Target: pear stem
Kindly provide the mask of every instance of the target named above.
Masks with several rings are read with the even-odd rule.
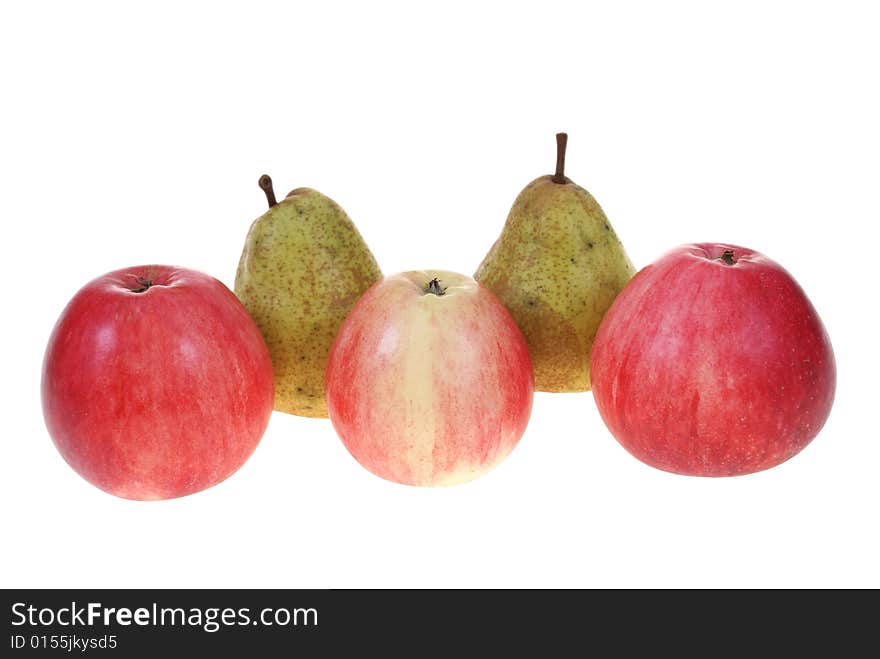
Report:
[[[272,181],[269,175],[264,174],[260,178],[258,182],[259,187],[263,190],[266,196],[269,207],[270,209],[277,204]]]
[[[558,184],[565,184],[567,180],[564,174],[565,158],[567,143],[567,133],[556,133],[557,151],[556,170],[552,180]]]

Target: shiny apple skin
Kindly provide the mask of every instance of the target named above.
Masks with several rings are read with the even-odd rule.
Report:
[[[766,470],[792,458],[817,436],[831,412],[836,386],[836,368],[832,347],[823,323],[801,287],[782,266],[758,252],[735,245],[704,243],[683,245],[641,270],[618,296],[600,325],[592,353],[593,395],[604,422],[623,447],[646,464],[673,473],[700,476],[735,476]]]
[[[331,421],[349,452],[367,469],[387,480],[410,485],[450,485],[470,480],[492,469],[512,451],[525,431],[532,407],[534,378],[526,341],[508,312],[490,290],[465,275],[443,271],[414,271],[387,277],[368,290],[347,317],[332,348],[326,374],[326,391]],[[427,284],[436,277],[445,290],[442,296],[424,292]]]
[[[58,319],[45,351],[41,388],[44,418],[51,437],[66,462],[87,481],[116,496],[138,500],[168,499],[198,492],[223,481],[243,465],[256,447],[268,423],[273,405],[274,387],[268,351],[258,328],[232,292],[217,279],[190,269],[158,265],[147,265],[118,270],[96,278],[77,292]]]

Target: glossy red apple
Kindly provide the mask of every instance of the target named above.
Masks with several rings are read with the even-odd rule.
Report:
[[[593,394],[600,413],[609,430],[630,453],[649,465],[675,473],[702,476],[729,476],[747,474],[775,466],[797,454],[819,433],[831,410],[837,380],[831,343],[816,311],[796,281],[779,264],[753,250],[726,244],[689,244],[673,250],[639,272],[614,301],[600,325],[591,356]]]
[[[332,348],[326,373],[326,393],[330,419],[347,449],[368,470],[388,480],[411,485],[446,485],[467,481],[484,473],[504,459],[520,440],[530,416],[534,385],[532,366],[525,340],[513,319],[491,291],[465,275],[441,271],[417,271],[386,277],[365,293],[344,322]]]
[[[111,494],[130,499],[165,499],[190,494],[219,483],[238,469],[254,451],[268,423],[273,404],[274,386],[268,350],[258,328],[233,293],[219,281],[203,273],[180,268],[154,265],[122,269],[97,278],[79,290],[66,307],[53,330],[44,358],[42,381],[42,404],[48,430],[62,456],[83,478]]]

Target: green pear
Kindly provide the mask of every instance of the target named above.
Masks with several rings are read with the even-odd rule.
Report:
[[[615,298],[635,273],[634,267],[602,209],[590,193],[567,178],[563,172],[567,135],[561,132],[557,137],[557,166],[555,175],[541,176],[527,185],[515,200],[499,237],[475,273],[475,279],[492,290],[507,308],[525,335],[533,362],[536,390],[551,392],[585,391],[590,389],[589,360],[594,338],[604,314]]]
[[[342,208],[326,196],[310,188],[295,188],[280,203],[276,201],[271,179],[264,175],[259,182],[269,201],[269,210],[253,222],[248,233],[235,278],[235,293],[254,319],[268,345],[275,377],[275,410],[302,416],[323,418],[328,416],[324,392],[324,377],[330,349],[342,323],[360,296],[382,276],[379,266],[354,224]]]

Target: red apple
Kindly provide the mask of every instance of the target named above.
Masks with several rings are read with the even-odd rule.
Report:
[[[273,405],[274,386],[268,350],[258,328],[233,293],[219,281],[197,271],[154,265],[123,269],[101,276],[80,289],[65,308],[51,335],[45,355],[42,378],[42,401],[45,420],[50,434],[62,456],[82,477],[105,491],[131,500],[164,499],[191,494],[218,483],[234,473],[253,452],[267,425]]]
[[[366,291],[344,322],[332,348],[326,373],[326,391],[330,420],[349,452],[368,470],[388,480],[411,485],[448,485],[473,479],[499,463],[517,445],[530,417],[534,385],[532,366],[525,340],[513,319],[491,291],[465,275],[442,271],[417,271],[388,276]]]
[[[603,420],[620,443],[636,457],[653,467],[685,475],[729,476],[746,474],[776,466],[801,451],[820,431],[830,412],[835,391],[836,373],[832,347],[821,320],[800,286],[783,267],[758,252],[729,244],[681,245],[639,272],[616,298],[600,325],[591,355],[593,394]]]

